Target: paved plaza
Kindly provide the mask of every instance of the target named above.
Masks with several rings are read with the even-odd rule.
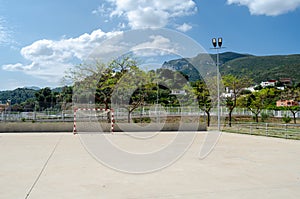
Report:
[[[97,199],[101,198],[108,199],[121,198],[137,199],[172,198],[209,198],[213,199],[220,198],[236,199],[269,198],[300,198],[300,141],[245,135],[223,133],[213,150],[205,159],[199,159],[200,147],[207,133],[197,133],[195,140],[189,149],[180,159],[169,166],[158,171],[145,174],[130,174],[114,170],[98,162],[94,157],[90,155],[81,143],[80,136],[69,133],[1,133],[0,138],[0,199],[22,199],[26,198],[35,199]],[[111,135],[126,145],[131,146],[130,139],[124,139],[121,134]]]

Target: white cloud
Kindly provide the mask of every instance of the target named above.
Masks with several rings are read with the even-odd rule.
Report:
[[[178,52],[178,45],[170,40],[169,38],[164,37],[160,35],[153,35],[149,37],[149,41],[139,44],[135,46],[131,49],[136,55],[141,56],[155,56],[159,55],[172,54],[172,53],[177,54]]]
[[[48,40],[39,40],[35,42],[28,46],[22,48],[20,54],[26,59],[29,64],[24,64],[20,63],[14,64],[7,64],[2,66],[3,70],[14,71],[21,71],[27,74],[32,75],[36,77],[44,79],[49,82],[59,82],[64,75],[65,72],[73,66],[74,60],[79,60],[83,61],[102,41],[113,36],[121,34],[123,32],[108,32],[106,33],[99,29],[89,34],[86,33],[76,38],[62,39],[58,41]]]
[[[112,17],[125,17],[128,22],[128,24],[132,29],[147,28],[156,28],[165,27],[168,23],[171,18],[187,16],[194,14],[197,10],[196,3],[192,0],[106,0],[113,6],[113,10],[110,15]]]
[[[92,14],[97,15],[106,16],[104,17],[109,17],[110,13],[113,11],[112,8],[108,7],[107,4],[102,3],[99,7],[98,5],[98,8],[92,11]]]
[[[183,24],[179,26],[178,25],[176,29],[180,31],[185,32],[190,31],[188,30],[192,29],[192,26],[186,23]]]
[[[1,67],[5,70],[10,71],[23,70],[24,70],[28,67],[24,67],[23,64],[19,63],[15,64],[10,64],[4,65]]]
[[[300,6],[300,0],[227,0],[228,5],[229,4],[237,4],[242,6],[246,6],[250,9],[249,10],[252,15],[260,15],[275,16],[287,13],[288,12],[293,11],[296,9]]]
[[[11,36],[11,32],[7,27],[7,23],[5,19],[1,17],[0,18],[0,45],[6,44],[9,43],[13,43],[13,40]]]

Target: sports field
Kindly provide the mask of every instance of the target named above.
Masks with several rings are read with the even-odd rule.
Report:
[[[300,198],[300,141],[245,135],[223,133],[210,155],[203,159],[199,159],[200,147],[207,133],[197,133],[195,140],[185,155],[167,168],[155,172],[144,174],[129,174],[111,169],[100,163],[86,151],[80,140],[80,136],[69,133],[22,133],[16,134],[3,132],[0,136],[0,199],[21,199],[25,198],[36,199],[71,199],[128,198],[132,199],[171,198],[226,198],[230,199],[253,198]],[[128,146],[132,145],[129,139],[124,139],[125,135],[118,134],[110,136]],[[165,133],[166,138],[172,133]],[[143,147],[143,145],[136,145],[136,147]]]

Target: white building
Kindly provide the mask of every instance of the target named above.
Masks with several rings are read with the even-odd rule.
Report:
[[[275,86],[275,83],[278,81],[276,80],[269,80],[265,82],[261,82],[260,85],[264,88],[268,86]]]

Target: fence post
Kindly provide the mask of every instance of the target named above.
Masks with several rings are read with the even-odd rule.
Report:
[[[268,123],[266,123],[266,136],[268,136]]]
[[[287,140],[287,124],[285,124],[285,137]]]
[[[252,135],[252,121],[250,124],[250,135]]]

